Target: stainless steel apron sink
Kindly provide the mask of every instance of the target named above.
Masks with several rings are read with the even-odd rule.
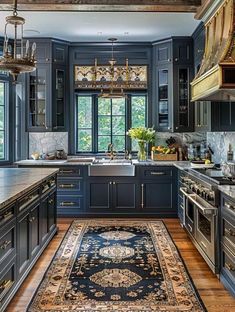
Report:
[[[126,161],[118,162],[114,162],[108,161],[110,162],[101,162],[89,165],[88,168],[88,175],[91,176],[119,176],[117,177],[124,176],[135,176],[135,166],[130,162],[124,162]]]

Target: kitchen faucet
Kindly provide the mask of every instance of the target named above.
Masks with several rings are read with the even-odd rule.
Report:
[[[112,160],[116,157],[116,153],[114,149],[114,147],[112,143],[109,143],[108,146],[108,152],[107,153],[110,159],[111,160]]]

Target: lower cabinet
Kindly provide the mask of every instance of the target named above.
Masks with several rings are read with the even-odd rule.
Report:
[[[221,200],[220,214],[221,216],[221,238],[220,242],[221,246],[220,250],[220,261],[221,265],[220,278],[221,281],[227,289],[231,292],[234,297],[235,295],[235,201],[223,194],[222,193]]]
[[[121,213],[130,212],[136,209],[136,197],[138,186],[137,181],[129,177],[128,178],[102,177],[97,177],[93,178],[89,178],[87,184],[87,197],[88,213],[101,213],[105,214],[114,213]]]
[[[2,209],[0,213],[0,300],[0,312],[4,311],[7,305],[27,275],[30,271],[40,255],[56,232],[57,230],[56,221],[57,217],[56,212],[56,175],[54,177],[42,182],[42,184],[18,199],[11,205]]]
[[[35,256],[40,248],[40,241],[41,243],[40,236],[40,201],[34,204],[31,208],[27,208],[25,212],[21,213],[18,218],[17,223],[18,255],[17,253],[18,259],[18,273],[21,274],[29,264],[31,259]]]
[[[157,216],[164,217],[177,217],[177,205],[176,201],[177,197],[176,181],[177,169],[171,166],[149,166],[147,167],[139,167],[140,173],[139,172],[140,178],[140,212],[146,214],[153,214]]]
[[[174,190],[171,181],[163,181],[165,182],[157,181],[143,181],[145,182],[141,184],[141,207],[143,210],[143,212],[150,211],[148,212],[159,213],[164,213],[173,212],[173,208],[175,210],[176,207],[173,207],[173,202],[172,202]]]
[[[57,214],[60,218],[69,216],[73,217],[99,215],[111,215],[115,216],[119,215],[146,216],[146,217],[154,215],[158,217],[177,217],[177,183],[176,179],[177,173],[177,169],[172,165],[167,166],[137,165],[135,177],[128,176],[124,177],[98,177],[88,176],[88,165],[74,165],[60,166],[57,181],[57,197],[53,200],[57,200]],[[48,204],[46,199],[42,206],[42,219],[47,220],[49,212],[47,210]],[[45,222],[42,229],[44,237],[48,229]]]

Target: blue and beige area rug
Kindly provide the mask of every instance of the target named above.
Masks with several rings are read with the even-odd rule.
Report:
[[[92,312],[148,312],[152,311],[177,312],[184,312],[188,311],[197,312],[206,311],[192,283],[179,254],[163,222],[159,221],[105,220],[91,220],[87,221],[74,221],[67,233],[29,307],[27,312],[63,312],[67,311]]]

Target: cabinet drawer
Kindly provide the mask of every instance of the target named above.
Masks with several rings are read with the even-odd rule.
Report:
[[[235,216],[235,202],[234,202],[223,196],[222,197],[222,207],[225,211],[226,212],[230,214],[231,216]]]
[[[0,235],[0,263],[9,255],[13,253],[11,252],[15,252],[15,246],[16,246],[15,242],[16,234],[16,230],[15,221],[14,221],[8,226],[7,224],[7,227],[1,230]]]
[[[146,168],[148,169],[141,169],[141,175],[145,178],[152,179],[156,179],[171,178],[173,175],[173,168],[155,167],[148,168],[150,167]]]
[[[56,177],[52,177],[42,183],[42,193],[48,192],[47,191],[52,189],[56,184]]]
[[[19,211],[21,211],[26,208],[32,203],[38,199],[39,199],[40,195],[40,188],[38,188],[34,190],[27,194],[19,200]]]
[[[83,168],[81,167],[72,167],[72,168],[68,166],[69,167],[60,168],[58,175],[58,177],[62,176],[66,177],[67,175],[67,177],[76,176],[82,176],[83,172]]]
[[[14,284],[16,280],[16,266],[15,259],[14,259],[1,271],[0,276],[0,303],[3,301],[5,297],[11,289]]]
[[[9,206],[5,208],[0,211],[0,227],[4,226],[4,224],[8,221],[9,221],[14,218],[15,214],[15,208],[16,210],[15,202],[14,204]]]
[[[222,253],[222,261],[221,266],[222,268],[227,274],[230,278],[234,284],[235,287],[235,255],[230,252],[225,246],[223,246]]]
[[[227,220],[223,217],[222,220],[222,240],[225,245],[230,248],[233,253],[235,254],[235,226],[233,225]]]
[[[63,178],[59,178],[57,184],[57,189],[58,193],[64,193],[66,192],[71,193],[75,193],[81,195],[83,192],[84,184],[83,180],[78,178],[76,180],[75,178],[71,179],[67,178],[68,179]]]
[[[74,208],[83,209],[83,197],[75,196],[59,196],[61,195],[57,196],[57,207],[59,208],[63,208],[67,209],[68,208]]]

